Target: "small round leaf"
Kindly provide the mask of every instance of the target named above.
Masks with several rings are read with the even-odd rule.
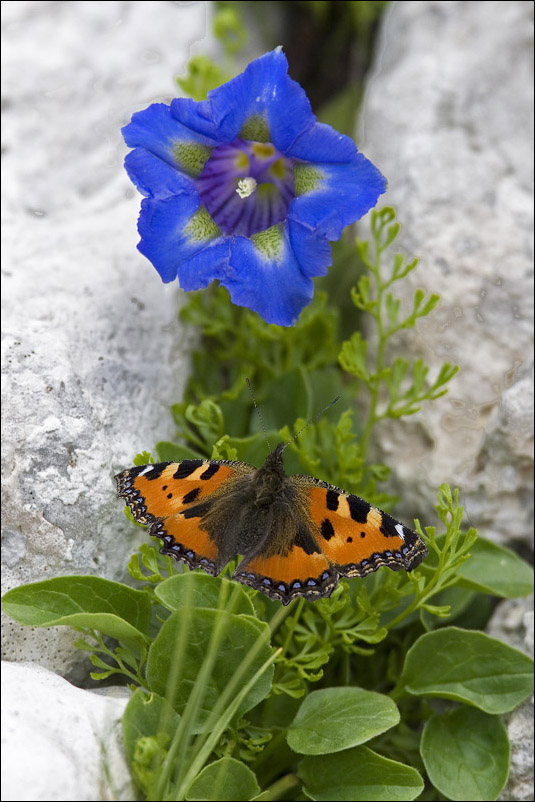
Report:
[[[435,787],[449,799],[470,802],[484,802],[497,799],[506,784],[509,770],[510,748],[506,730],[499,718],[469,707],[464,706],[443,715],[434,714],[426,723],[422,737],[420,750],[428,776]]]
[[[290,747],[300,754],[315,755],[337,752],[363,743],[396,725],[400,719],[398,710],[394,702],[385,695],[353,687],[339,687],[312,691],[304,700],[288,731],[287,740]]]

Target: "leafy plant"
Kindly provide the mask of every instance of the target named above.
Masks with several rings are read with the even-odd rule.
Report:
[[[312,604],[299,600],[286,609],[233,582],[193,572],[175,573],[167,579],[150,574],[142,591],[95,577],[62,577],[17,588],[4,595],[3,609],[17,621],[34,626],[69,625],[84,635],[78,646],[89,651],[99,679],[121,674],[134,689],[123,722],[125,750],[142,799],[252,799],[262,791],[261,799],[296,798],[301,787],[311,799],[416,799],[427,784],[426,799],[438,799],[433,787],[448,798],[496,799],[507,778],[509,746],[498,714],[509,711],[532,693],[532,661],[521,653],[480,632],[449,625],[447,606],[432,603],[445,588],[461,595],[476,556],[467,554],[475,541],[475,531],[461,532],[462,508],[446,486],[441,487],[438,509],[446,530],[437,536],[431,527],[426,532],[432,555],[415,576],[382,571],[364,580],[352,580],[339,586],[331,598]],[[531,569],[507,550],[486,550],[489,570],[486,591],[513,597],[526,591]],[[151,568],[163,559],[154,547],[144,546],[144,564]],[[437,629],[425,632],[423,615],[439,616]]]
[[[122,678],[134,690],[123,721],[125,750],[140,799],[297,799],[304,795],[315,800],[448,798],[496,799],[506,782],[510,749],[499,715],[511,710],[532,692],[532,660],[478,630],[487,597],[512,598],[531,592],[533,577],[530,567],[513,553],[464,530],[458,492],[442,484],[436,505],[441,527],[414,525],[429,546],[430,556],[411,574],[381,570],[363,580],[342,580],[331,597],[314,603],[298,600],[285,607],[225,578],[185,571],[147,542],[130,560],[129,571],[141,590],[94,577],[62,577],[17,588],[4,595],[3,609],[17,621],[34,626],[67,625],[82,633],[77,645],[89,653],[97,679]],[[288,472],[307,472],[359,494],[384,507],[395,503],[383,488],[389,468],[368,462],[368,447],[375,426],[385,419],[412,415],[420,405],[443,394],[455,368],[446,364],[433,379],[421,361],[388,360],[388,341],[432,310],[439,299],[416,292],[412,309],[403,317],[391,288],[417,266],[396,255],[386,271],[384,255],[400,229],[390,208],[372,214],[372,245],[357,241],[362,272],[351,295],[357,318],[366,314],[375,328],[373,355],[360,331],[339,342],[339,316],[325,293],[318,295],[295,328],[270,327],[251,312],[231,306],[222,288],[192,297],[181,313],[202,332],[185,400],[172,408],[182,442],[157,444],[157,460],[198,456],[262,463],[268,450],[243,379],[251,376],[270,438],[288,440],[338,392],[342,409],[336,416],[333,409],[302,431],[288,449]],[[154,461],[146,452],[135,459],[135,465]]]

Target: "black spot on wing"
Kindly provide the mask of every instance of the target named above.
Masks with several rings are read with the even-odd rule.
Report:
[[[350,512],[351,518],[358,523],[366,523],[368,514],[371,508],[370,504],[362,499],[352,494],[347,496],[347,500]]]
[[[328,510],[333,511],[337,511],[339,504],[339,494],[336,490],[328,489],[326,496],[326,505]]]
[[[212,463],[200,476],[200,480],[208,480],[219,471],[220,467],[218,464]]]
[[[153,466],[151,470],[144,474],[144,478],[148,480],[154,480],[160,477],[165,468],[169,465],[169,462],[162,462]]]
[[[186,494],[184,496],[182,500],[182,504],[189,504],[195,501],[201,491],[199,487],[193,489]]]
[[[208,511],[211,507],[214,501],[207,500],[187,509],[183,513],[182,511],[182,516],[187,519],[192,518],[202,518]]]
[[[194,472],[198,468],[203,464],[203,460],[183,460],[179,465],[176,472],[172,477],[176,479],[181,479],[185,478]]]
[[[321,525],[321,534],[324,539],[328,541],[334,536],[335,532],[332,524],[329,519],[325,519]]]
[[[387,537],[400,537],[399,532],[395,529],[396,525],[399,525],[399,522],[397,521],[388,514],[382,511],[382,520],[380,528],[380,532]]]
[[[321,552],[308,528],[305,523],[300,523],[297,535],[295,541],[295,545],[301,548],[307,554],[321,553]]]

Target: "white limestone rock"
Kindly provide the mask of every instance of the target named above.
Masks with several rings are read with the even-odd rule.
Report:
[[[2,662],[2,799],[20,802],[63,802],[101,800],[135,800],[122,745],[121,718],[129,698],[125,688],[117,688],[117,695],[103,695],[74,687],[64,679],[35,664]]]
[[[163,285],[152,265],[136,250],[139,200],[121,164],[127,151],[119,131],[135,111],[178,94],[172,79],[184,70],[192,45],[206,39],[208,3],[110,2],[10,3],[3,7],[3,282],[2,402],[3,406],[3,589],[63,574],[96,574],[114,579],[124,577],[127,556],[147,534],[141,529],[136,538],[115,495],[113,473],[130,465],[135,454],[174,434],[169,405],[180,399],[188,368],[187,336],[178,323],[179,285]],[[72,678],[79,677],[70,630],[32,631],[7,622],[3,629],[4,656],[11,660],[33,660]]]
[[[396,512],[409,522],[417,515],[422,522],[434,523],[436,490],[444,481],[460,488],[470,523],[479,528],[480,534],[499,542],[521,541],[533,543],[533,380],[531,371],[533,332],[532,240],[533,234],[533,70],[532,66],[533,4],[529,2],[425,2],[394,3],[386,16],[362,114],[362,148],[389,180],[389,191],[382,201],[395,206],[403,228],[396,249],[420,258],[419,268],[398,285],[407,309],[417,286],[442,295],[441,303],[430,316],[392,342],[392,354],[425,359],[435,377],[443,361],[460,365],[460,373],[451,381],[449,395],[425,406],[414,418],[380,424],[375,431],[377,451],[393,470],[393,489],[402,497]]]
[[[511,746],[511,768],[507,785],[500,798],[504,802],[522,802],[533,799],[534,718],[533,697],[504,717]],[[533,598],[504,601],[497,607],[487,629],[488,634],[501,640],[533,657],[534,653],[534,621]]]

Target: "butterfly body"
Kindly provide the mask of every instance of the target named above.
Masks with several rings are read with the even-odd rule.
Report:
[[[312,477],[285,474],[282,454],[284,446],[281,442],[268,456],[261,469],[240,461],[190,460],[131,468],[116,476],[118,495],[126,500],[135,520],[150,527],[150,535],[163,541],[161,552],[187,564],[191,568],[201,568],[213,575],[218,575],[232,558],[243,555],[233,575],[234,579],[286,604],[299,596],[312,600],[331,595],[341,576],[364,576],[384,565],[394,570],[415,568],[427,554],[425,544],[416,533],[362,499]]]

